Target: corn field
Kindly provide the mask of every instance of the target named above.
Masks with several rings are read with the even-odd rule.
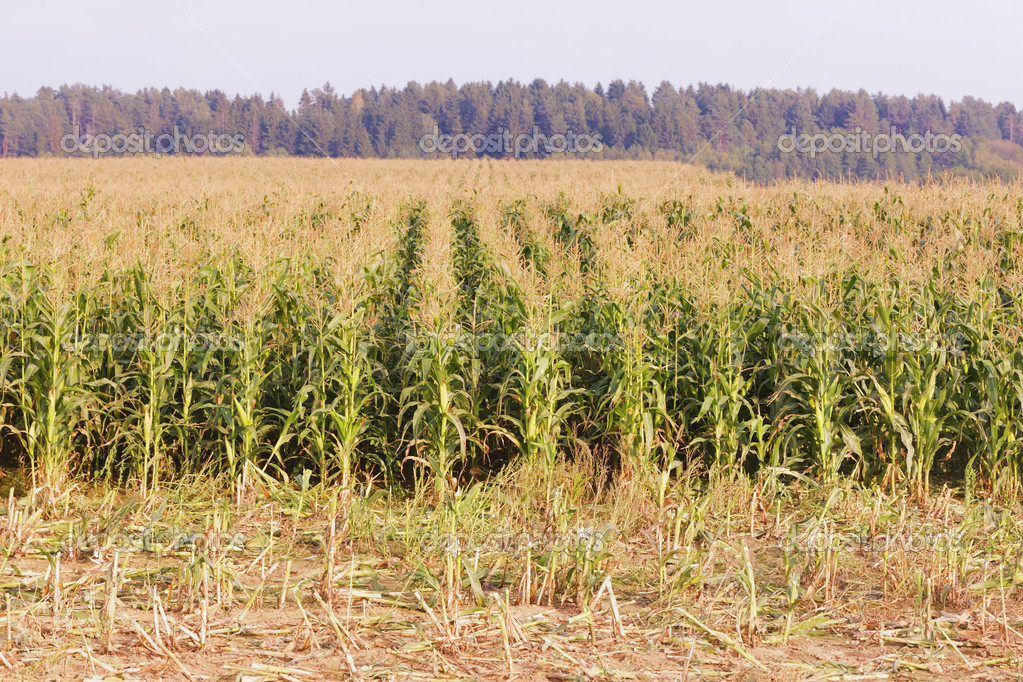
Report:
[[[164,482],[193,474],[223,479],[240,500],[263,478],[310,481],[347,489],[365,482],[397,489],[425,489],[448,505],[463,484],[508,467],[533,467],[542,475],[583,452],[606,459],[614,476],[663,489],[664,481],[693,466],[714,480],[761,474],[784,486],[808,479],[829,485],[848,478],[924,495],[940,480],[990,495],[1017,496],[1023,467],[1023,188],[955,181],[922,185],[793,183],[762,187],[677,166],[653,163],[362,162],[166,161],[40,162],[0,165],[0,456],[7,467],[25,467],[35,486],[99,480],[154,491]],[[558,503],[548,482],[547,505]]]

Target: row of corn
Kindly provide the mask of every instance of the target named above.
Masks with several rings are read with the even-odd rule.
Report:
[[[677,469],[699,464],[720,475],[766,470],[782,480],[836,481],[840,476],[902,485],[924,495],[934,475],[1008,494],[1017,493],[1023,461],[1023,352],[1020,348],[1021,294],[993,273],[966,290],[935,267],[934,275],[918,286],[851,268],[797,281],[750,270],[724,300],[698,300],[688,279],[635,257],[656,236],[682,249],[692,236],[693,211],[684,199],[662,203],[658,234],[638,217],[634,201],[618,193],[593,212],[577,211],[568,197],[502,203],[492,224],[469,199],[440,205],[410,200],[389,226],[392,247],[376,254],[351,281],[338,282],[330,259],[287,259],[256,269],[238,254],[220,255],[165,292],[141,266],[103,273],[94,284],[67,292],[59,266],[33,263],[10,251],[0,272],[0,458],[28,466],[37,484],[63,485],[76,477],[138,482],[144,492],[186,472],[225,475],[242,491],[257,478],[308,475],[347,487],[366,479],[432,486],[443,500],[468,476],[485,474],[510,463],[538,467],[546,477],[550,504],[557,461],[585,449],[604,452],[622,475],[663,483]],[[451,295],[444,297],[428,274],[427,241],[438,226],[449,236]],[[738,234],[757,239],[747,206],[719,204],[734,215]],[[1014,268],[1014,232],[1000,236],[1001,270]],[[707,267],[727,267],[737,244],[720,243]],[[515,244],[513,261],[499,256],[496,239]]]

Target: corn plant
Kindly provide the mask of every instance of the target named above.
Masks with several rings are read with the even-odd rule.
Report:
[[[471,398],[467,424],[482,425],[488,415],[496,416],[500,403],[499,388],[507,361],[507,343],[502,342],[510,326],[517,324],[521,311],[521,303],[507,287],[499,283],[499,273],[493,262],[493,257],[481,239],[474,206],[458,202],[452,209],[452,260],[453,274],[460,290],[457,302],[459,327],[456,331],[455,342],[459,352],[471,355],[462,365],[469,370],[465,378],[470,382],[466,387]],[[491,443],[487,443],[482,454],[487,454]]]
[[[695,362],[700,392],[699,410],[695,418],[703,426],[703,434],[694,440],[694,444],[707,443],[711,449],[711,461],[715,471],[734,477],[738,470],[744,410],[748,412],[750,391],[754,381],[752,373],[746,373],[745,359],[749,341],[763,331],[767,323],[759,320],[747,328],[743,325],[744,313],[740,310],[728,310],[720,312],[715,325],[693,333]]]
[[[901,398],[906,382],[905,353],[901,345],[901,333],[902,323],[895,299],[891,297],[875,299],[873,308],[876,318],[873,341],[870,349],[874,359],[867,371],[869,382],[866,388],[860,390],[860,397],[871,416],[879,443],[883,449],[885,476],[892,481],[899,468],[903,444],[910,444],[912,440],[908,424],[900,408]]]
[[[130,358],[136,387],[125,428],[134,437],[129,441],[140,453],[136,466],[141,485],[140,491],[143,497],[157,489],[160,476],[160,465],[165,453],[165,437],[169,430],[174,402],[174,379],[175,339],[165,336],[167,315],[153,299],[145,275],[137,266],[132,272],[134,294],[132,324],[134,331],[129,330],[129,338],[135,337],[137,343],[125,350],[125,354]]]
[[[309,454],[310,464],[323,484],[329,485],[338,477],[342,489],[350,490],[358,461],[357,457],[370,429],[370,407],[380,395],[372,363],[367,351],[369,338],[361,309],[350,313],[341,312],[307,325],[302,340],[295,350],[301,355],[301,376],[297,382],[301,385],[294,398],[294,405],[288,414],[274,450],[277,455],[293,428],[298,441]]]
[[[608,316],[606,329],[611,330],[613,341],[602,355],[610,381],[599,409],[606,414],[608,430],[620,435],[624,465],[640,476],[648,476],[660,461],[673,462],[676,425],[668,411],[664,386],[667,380],[662,354],[648,352],[650,331],[644,323],[643,302],[637,308],[613,303],[602,308]]]
[[[799,315],[800,326],[809,333],[798,346],[794,344],[785,370],[786,378],[780,390],[786,395],[793,426],[801,426],[809,431],[813,447],[812,457],[827,483],[833,485],[837,480],[842,464],[852,455],[862,456],[861,441],[850,426],[855,405],[851,384],[849,361],[843,357],[846,349],[845,328],[829,313],[811,302]]]
[[[574,409],[573,399],[581,390],[572,387],[572,368],[560,349],[558,339],[558,325],[568,317],[569,310],[557,307],[554,301],[547,300],[541,304],[537,322],[517,330],[515,336],[513,364],[502,386],[502,396],[513,399],[517,408],[507,418],[518,437],[521,456],[526,463],[541,462],[546,479],[546,506],[549,512],[553,483],[553,473],[558,460],[558,448],[564,437],[569,417]]]
[[[433,329],[421,337],[416,350],[409,360],[401,393],[399,418],[403,426],[403,436],[411,453],[409,457],[425,467],[432,478],[438,502],[446,502],[453,493],[455,474],[458,466],[468,458],[471,434],[467,432],[464,422],[471,414],[472,398],[468,392],[471,381],[470,357],[458,350],[446,325],[438,320]]]
[[[529,264],[543,277],[547,276],[552,256],[549,249],[529,230],[530,216],[525,199],[518,199],[508,204],[500,206],[502,228],[512,228],[519,246],[519,253],[522,261]]]
[[[1002,317],[994,301],[994,291],[987,290],[971,303],[965,315],[966,319],[958,326],[956,338],[971,347],[970,373],[965,383],[977,392],[969,421],[977,435],[973,444],[974,452],[967,464],[967,472],[978,470],[990,482],[995,495],[1015,496],[1023,483],[1023,433],[1020,426],[1023,421],[1023,353],[1017,343],[1007,343],[1009,338],[1018,338],[1019,332],[1011,320],[1005,319],[1001,324],[1008,328],[1001,335],[996,328],[997,320]]]
[[[664,201],[658,206],[658,210],[665,218],[668,228],[674,231],[680,240],[687,240],[692,237],[693,210],[689,207],[692,200],[691,196],[688,203],[677,198]]]
[[[585,213],[581,213],[574,216],[570,213],[572,203],[560,192],[557,200],[545,207],[545,215],[554,222],[555,230],[554,237],[565,249],[576,249],[580,260],[580,268],[584,274],[598,269],[595,243],[589,229],[593,222],[593,217]]]
[[[190,281],[175,289],[173,297],[182,302],[171,311],[167,329],[174,339],[174,414],[169,428],[171,441],[184,471],[198,472],[204,465],[209,440],[220,440],[213,437],[211,425],[215,408],[216,371],[223,356],[222,350],[202,336],[203,312],[202,300],[195,292],[198,286]]]
[[[21,304],[13,313],[11,329],[15,351],[12,355],[18,366],[17,375],[11,385],[20,415],[19,435],[30,465],[34,486],[47,485],[59,491],[71,474],[74,450],[73,441],[77,426],[86,415],[88,398],[83,379],[83,344],[76,334],[81,327],[74,301],[60,301],[58,295],[47,283],[45,273],[35,266],[24,264],[20,267],[18,289],[14,292]]]
[[[230,264],[223,274],[222,300],[217,312],[220,316],[218,328],[224,330],[218,345],[225,373],[220,377],[215,386],[217,423],[225,456],[226,469],[238,498],[252,487],[251,468],[257,465],[257,455],[265,444],[265,437],[269,427],[263,402],[270,374],[271,340],[274,324],[263,303],[257,302],[255,307],[239,321],[230,319],[242,301],[248,273],[242,265]]]

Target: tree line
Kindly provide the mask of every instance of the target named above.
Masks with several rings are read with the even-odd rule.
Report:
[[[600,136],[600,150],[577,155],[587,158],[662,159],[692,162],[762,182],[789,177],[914,179],[949,172],[962,175],[1016,177],[1023,167],[1023,114],[1007,101],[996,105],[971,97],[948,103],[933,94],[910,97],[835,90],[821,94],[812,89],[757,89],[745,91],[721,84],[702,84],[680,88],[664,81],[649,94],[640,82],[619,80],[592,88],[562,81],[553,85],[539,79],[525,85],[513,80],[456,85],[453,81],[364,89],[345,97],[328,84],[303,92],[296,108],[288,109],[279,95],[230,96],[219,90],[148,88],[130,94],[107,86],[65,85],[59,88],[42,87],[32,98],[9,93],[0,98],[0,157],[53,156],[67,154],[66,136],[132,134],[144,130],[155,135],[209,133],[244,136],[244,153],[264,155],[401,158],[444,156],[444,152],[422,143],[424,136],[439,135],[566,134]],[[962,141],[954,153],[896,151],[879,154],[848,150],[810,154],[783,150],[778,141],[784,136],[891,135],[956,135]],[[459,156],[510,156],[507,149],[464,153]],[[522,154],[529,157],[566,156],[542,148]]]

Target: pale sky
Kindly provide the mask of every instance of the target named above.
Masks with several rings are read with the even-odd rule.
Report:
[[[292,108],[303,88],[316,88],[328,80],[343,95],[363,87],[454,79],[456,83],[514,78],[526,84],[536,77],[595,85],[619,78],[644,82],[649,93],[664,79],[677,86],[720,81],[745,89],[757,87],[840,89],[908,95],[936,94],[948,100],[970,95],[996,103],[1008,100],[1023,109],[1023,0],[734,0],[678,1],[628,0],[624,2],[529,0],[495,3],[479,0],[329,2],[246,0],[31,0],[5,4],[0,35],[0,91],[32,96],[40,87],[79,82],[133,91],[145,86],[225,90],[229,95],[278,92]]]

